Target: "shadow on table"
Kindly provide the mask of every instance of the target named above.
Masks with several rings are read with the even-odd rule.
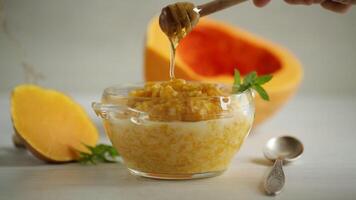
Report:
[[[45,163],[44,162],[39,160],[34,157],[25,149],[21,149],[13,147],[0,147],[0,167],[7,166],[34,166],[45,165]]]
[[[274,163],[266,159],[261,157],[262,158],[252,158],[250,161],[255,164],[259,165],[268,166],[272,166],[273,164]]]
[[[268,175],[270,171],[272,166],[273,166],[273,162],[270,161],[264,158],[260,157],[261,158],[253,158],[249,161],[251,162],[258,165],[262,165],[267,167],[264,173],[263,178],[262,178],[260,183],[259,184],[258,189],[261,195],[265,195],[269,196],[270,195],[266,193],[264,185],[265,184],[265,180]]]

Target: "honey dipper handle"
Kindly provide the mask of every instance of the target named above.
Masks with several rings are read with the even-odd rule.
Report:
[[[221,10],[235,5],[244,2],[248,0],[213,0],[213,1],[197,6],[197,7],[199,10],[200,17],[202,17],[210,14]]]

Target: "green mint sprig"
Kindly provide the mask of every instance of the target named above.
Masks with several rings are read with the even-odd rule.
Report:
[[[248,74],[244,77],[244,78],[242,82],[241,79],[240,72],[236,69],[235,68],[234,75],[234,81],[232,91],[234,94],[243,92],[248,89],[252,88],[253,89],[260,95],[263,100],[269,101],[269,96],[265,89],[261,86],[264,84],[268,82],[272,79],[273,75],[269,75],[257,76],[257,74],[255,71]]]
[[[81,164],[96,164],[100,162],[106,163],[110,163],[117,162],[116,158],[120,155],[119,154],[114,147],[110,146],[112,145],[100,144],[96,145],[95,147],[83,144],[87,147],[86,148],[91,152],[89,153],[83,152],[79,152],[79,156],[80,156],[78,160]]]

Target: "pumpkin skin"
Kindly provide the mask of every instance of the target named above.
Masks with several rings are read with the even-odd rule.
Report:
[[[233,26],[207,18],[202,18],[194,29],[180,43],[177,49],[176,57],[175,72],[175,77],[190,80],[229,83],[233,83],[233,77],[234,69],[237,68],[241,72],[242,76],[252,71],[256,71],[259,75],[268,74],[273,74],[273,79],[264,86],[270,96],[270,101],[266,102],[256,95],[256,107],[255,126],[264,121],[275,113],[295,94],[302,79],[303,73],[300,62],[287,50],[280,46]],[[160,81],[169,79],[169,70],[170,48],[169,42],[166,36],[159,27],[158,18],[154,18],[150,23],[147,30],[145,52],[144,74],[146,81]]]

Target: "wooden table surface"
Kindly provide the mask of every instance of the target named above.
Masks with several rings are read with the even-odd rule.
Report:
[[[8,97],[3,95],[0,100],[0,200],[32,199],[36,200],[67,199],[126,199],[153,199],[157,200],[178,199],[217,199],[222,200],[229,199],[233,200],[242,199],[272,199],[264,195],[261,185],[264,177],[272,165],[264,159],[261,151],[264,143],[271,137],[286,134],[298,137],[305,144],[305,151],[301,159],[285,167],[286,183],[284,191],[275,199],[356,199],[356,193],[356,96],[299,95],[272,119],[253,131],[233,161],[228,171],[222,175],[214,178],[186,181],[163,181],[141,178],[130,175],[123,164],[102,164],[94,166],[83,166],[75,163],[58,165],[51,165],[42,162],[33,157],[25,151],[13,148],[11,141],[12,127],[9,115],[9,106]],[[93,97],[79,95],[75,98],[89,109],[89,105]],[[100,125],[100,121],[90,112],[95,121]],[[102,140],[106,141],[105,135]]]

